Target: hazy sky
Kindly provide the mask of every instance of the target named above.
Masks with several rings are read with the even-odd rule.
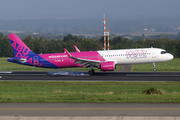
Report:
[[[106,15],[106,17],[111,18],[121,19],[124,18],[131,18],[129,19],[136,18],[161,17],[180,17],[180,0],[1,0],[0,5],[0,19],[52,19],[83,18],[102,19],[104,12]]]

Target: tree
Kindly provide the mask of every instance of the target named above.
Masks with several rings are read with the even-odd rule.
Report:
[[[0,37],[3,37],[3,33],[1,31],[0,33]]]

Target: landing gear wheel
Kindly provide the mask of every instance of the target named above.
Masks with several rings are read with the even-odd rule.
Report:
[[[153,63],[153,67],[154,67],[153,71],[156,72],[157,70],[155,67],[155,63]]]
[[[88,74],[93,75],[94,74],[94,70],[93,69],[89,71],[88,70]]]

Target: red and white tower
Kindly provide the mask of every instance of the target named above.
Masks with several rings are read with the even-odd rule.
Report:
[[[106,36],[108,36],[108,51],[109,49],[109,28],[107,33],[106,31],[106,22],[105,13],[104,16],[104,50],[106,50]]]
[[[107,33],[108,37],[108,51],[109,49],[109,28]]]
[[[104,16],[104,50],[106,50],[106,22],[105,13]]]

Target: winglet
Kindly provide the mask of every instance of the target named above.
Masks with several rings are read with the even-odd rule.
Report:
[[[72,57],[72,55],[64,48],[65,53],[69,56],[67,57]]]
[[[80,51],[74,44],[74,47],[76,51],[76,52],[80,52]]]

